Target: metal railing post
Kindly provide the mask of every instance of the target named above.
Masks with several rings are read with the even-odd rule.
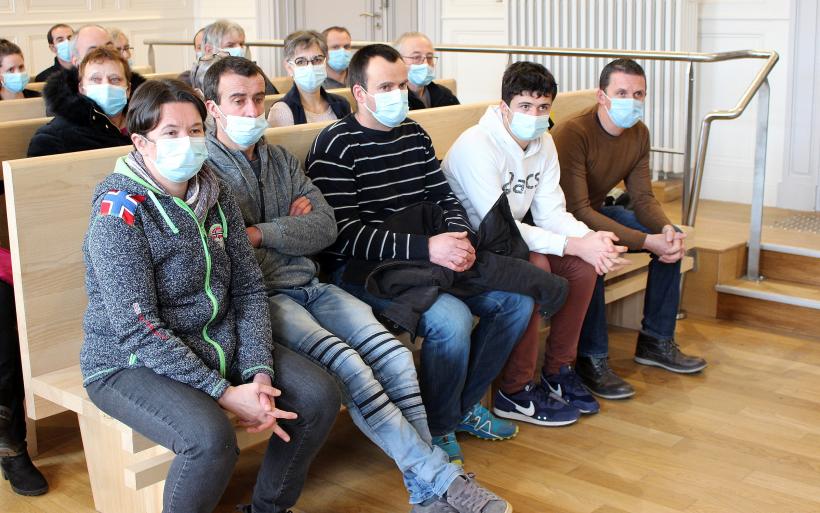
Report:
[[[760,272],[760,261],[765,181],[769,111],[770,89],[768,79],[765,79],[758,91],[758,110],[756,130],[756,143],[754,177],[751,207],[750,229],[746,280],[758,281],[762,279]]]
[[[681,220],[686,220],[688,215],[689,201],[692,185],[692,162],[693,120],[694,94],[695,83],[694,72],[694,62],[689,62],[688,67],[686,119],[685,136],[685,144],[683,154],[683,191],[681,208],[682,208]]]
[[[148,62],[153,72],[156,72],[155,57],[154,45],[150,43],[148,45]]]

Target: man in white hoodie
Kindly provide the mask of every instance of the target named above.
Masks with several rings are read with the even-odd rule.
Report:
[[[536,307],[527,330],[511,355],[502,374],[501,385],[495,396],[494,413],[499,416],[545,426],[559,426],[573,423],[584,413],[596,413],[599,408],[598,403],[586,389],[573,369],[581,329],[597,276],[613,270],[627,263],[620,255],[627,249],[614,243],[619,239],[611,232],[594,232],[567,212],[564,195],[559,185],[560,171],[556,148],[548,131],[550,110],[557,93],[557,85],[551,73],[542,65],[530,62],[517,62],[508,67],[502,79],[502,100],[498,106],[489,107],[477,125],[465,131],[453,145],[443,163],[443,171],[457,197],[462,203],[475,229],[501,195],[505,193],[518,227],[531,252],[530,261],[543,269],[565,277],[570,283],[570,292],[564,307],[552,318],[540,383],[532,383],[538,354],[538,331],[540,318]]]

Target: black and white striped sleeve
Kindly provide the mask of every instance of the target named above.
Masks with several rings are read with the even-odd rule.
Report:
[[[425,131],[419,127],[422,132],[427,159],[425,163],[425,200],[436,203],[443,209],[447,230],[451,232],[466,232],[471,235],[475,235],[475,231],[471,227],[467,213],[453,192],[442,171],[431,140]]]

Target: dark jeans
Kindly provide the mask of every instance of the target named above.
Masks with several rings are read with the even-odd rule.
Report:
[[[228,483],[239,453],[234,427],[215,400],[201,391],[142,367],[121,370],[88,385],[87,390],[92,401],[103,411],[176,454],[165,481],[163,504],[163,513],[210,513],[216,506]],[[275,345],[275,386],[283,391],[276,401],[277,407],[298,413],[298,419],[281,423],[292,438],[287,444],[275,435],[270,438],[253,492],[252,504],[254,513],[281,513],[294,505],[302,489],[311,462],[324,442],[339,410],[340,400],[335,381],[323,370],[305,358],[281,345]]]
[[[428,414],[428,422],[432,436],[439,436],[453,432],[465,413],[479,401],[491,383],[500,372],[513,348],[523,334],[533,310],[534,302],[529,296],[499,291],[490,291],[462,300],[448,294],[441,294],[433,305],[422,315],[418,332],[424,339],[421,351],[420,384],[422,398]],[[363,286],[340,282],[341,287],[370,305],[376,313],[382,311],[391,301],[370,295]],[[473,314],[479,317],[479,324],[473,330]],[[343,274],[343,268],[333,276],[338,279]]]
[[[13,287],[0,280],[0,406],[3,410],[2,415],[8,417],[8,427],[7,436],[12,445],[21,451],[25,449],[26,428],[24,404],[24,391],[18,337],[16,325],[16,316]]]
[[[659,261],[657,255],[651,254],[651,261],[649,265],[641,332],[659,339],[670,339],[674,337],[679,302],[681,261],[671,264],[666,264]],[[599,276],[597,280],[590,304],[585,317],[579,342],[578,356],[601,358],[608,356],[608,337],[604,289],[604,276]],[[600,212],[623,225],[647,233],[651,233],[649,229],[639,223],[634,212],[621,206],[604,206]]]

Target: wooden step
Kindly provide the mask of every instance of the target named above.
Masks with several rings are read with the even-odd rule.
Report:
[[[681,178],[672,178],[670,179],[660,180],[656,180],[652,182],[653,193],[657,200],[662,203],[670,202],[678,199],[682,196],[683,190],[683,183]]]
[[[770,279],[755,282],[742,279],[738,279],[715,286],[718,293],[718,318],[740,322],[769,329],[780,329],[806,336],[820,338],[820,287]]]
[[[764,246],[764,250],[761,253],[760,272],[767,279],[792,282],[820,287],[820,256],[817,251],[802,250],[798,248],[793,248],[769,246],[773,249]]]

